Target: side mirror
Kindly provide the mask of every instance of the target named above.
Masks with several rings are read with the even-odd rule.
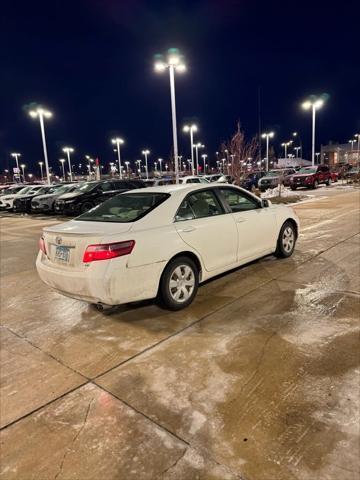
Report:
[[[262,199],[262,208],[265,208],[270,206],[270,204],[269,200],[265,199]]]

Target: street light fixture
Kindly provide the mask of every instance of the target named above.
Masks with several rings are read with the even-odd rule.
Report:
[[[145,164],[146,176],[147,181],[149,177],[148,176],[148,156],[150,153],[151,152],[147,149],[143,150],[142,151],[143,156],[144,154],[145,160]]]
[[[202,154],[201,156],[203,160],[204,168],[204,174],[206,174],[206,159],[208,155],[206,154]]]
[[[161,176],[162,173],[162,164],[163,160],[162,158],[158,158],[159,166],[159,170]]]
[[[191,163],[192,175],[194,175],[194,155],[193,148],[194,150],[193,137],[193,133],[198,131],[197,125],[193,124],[191,125],[186,125],[183,127],[183,131],[190,134],[190,138],[191,154]]]
[[[269,132],[267,133],[263,133],[261,137],[265,139],[266,139],[266,171],[268,171],[269,167],[269,139],[274,137],[274,132]]]
[[[23,176],[23,180],[25,183],[25,170],[26,166],[25,164],[21,164],[20,166],[22,170]]]
[[[176,109],[175,86],[175,70],[180,73],[185,71],[186,67],[183,61],[183,57],[179,53],[177,49],[169,49],[168,52],[166,61],[164,61],[162,56],[157,56],[154,68],[156,72],[164,72],[168,67],[169,71],[170,86],[171,100],[172,122],[173,132],[173,143],[174,157],[175,171],[176,183],[179,183],[178,149],[177,130]]]
[[[66,180],[65,175],[65,169],[64,167],[65,159],[59,159],[59,162],[60,160],[62,166],[63,180],[64,181]]]
[[[120,149],[120,145],[124,144],[124,140],[118,137],[111,139],[112,144],[116,145],[117,149],[118,162],[119,170],[119,178],[122,179],[122,173],[121,158]]]
[[[33,118],[39,118],[41,132],[43,147],[44,157],[46,170],[47,180],[48,186],[51,183],[50,178],[48,159],[46,142],[44,122],[44,118],[48,118],[47,119],[52,117],[52,113],[42,108],[37,108],[37,109],[29,111],[29,115]]]
[[[312,166],[316,165],[315,164],[315,128],[316,114],[316,110],[320,109],[323,105],[324,103],[323,99],[314,97],[312,97],[311,100],[308,100],[302,103],[302,108],[305,110],[312,110]]]
[[[199,165],[198,152],[199,148],[203,148],[206,146],[201,143],[200,142],[194,145],[194,146],[196,153],[196,170],[195,168],[197,175],[199,172]]]
[[[72,181],[72,168],[71,164],[70,153],[73,153],[74,151],[75,150],[71,147],[65,147],[61,150],[63,150],[63,152],[67,154],[68,163],[70,178],[71,183]]]
[[[40,161],[38,163],[40,167],[41,176],[41,180],[43,180],[43,163],[44,162]]]
[[[284,157],[286,160],[287,156],[287,149],[291,144],[292,143],[290,140],[289,142],[285,142],[280,145],[283,147],[284,147]]]

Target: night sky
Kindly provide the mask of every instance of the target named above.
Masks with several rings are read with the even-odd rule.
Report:
[[[188,69],[186,73],[177,75],[176,82],[180,153],[189,158],[188,138],[180,129],[186,121],[195,120],[201,129],[196,139],[206,144],[206,152],[212,157],[222,141],[230,137],[239,118],[246,133],[250,137],[258,131],[258,90],[261,86],[261,117],[263,129],[275,129],[275,146],[280,154],[280,143],[289,140],[294,129],[300,131],[305,147],[305,157],[310,158],[311,114],[301,110],[299,104],[310,94],[329,94],[327,102],[318,115],[318,150],[321,142],[336,141],[346,142],[360,130],[360,78],[359,45],[360,13],[359,2],[272,2],[223,0],[193,1],[98,0],[24,1],[8,0],[1,3],[0,48],[1,71],[0,110],[0,170],[14,165],[9,152],[19,151],[30,172],[38,161],[43,159],[39,125],[26,114],[26,107],[32,102],[43,104],[55,114],[46,126],[50,165],[57,167],[62,156],[61,147],[67,144],[77,149],[74,159],[78,165],[87,153],[106,164],[116,158],[109,140],[115,134],[124,138],[123,159],[132,161],[141,157],[141,149],[148,148],[152,151],[151,159],[170,156],[172,144],[169,87],[168,75],[153,73],[153,56],[172,47],[178,47],[185,56]]]

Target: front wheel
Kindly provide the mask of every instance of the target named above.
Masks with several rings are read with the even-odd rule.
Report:
[[[292,191],[295,191],[297,187],[296,186],[292,186],[290,187]]]
[[[326,186],[330,186],[332,182],[331,178],[330,180],[329,178],[327,182],[326,181]]]
[[[277,247],[275,255],[280,258],[285,258],[290,257],[293,253],[295,247],[296,239],[296,231],[293,223],[287,220],[283,225],[280,231],[277,243]]]
[[[199,280],[199,272],[195,263],[189,257],[178,257],[169,262],[164,271],[160,282],[159,295],[161,303],[169,310],[179,310],[184,308],[191,304],[197,293]]]
[[[318,186],[318,182],[316,179],[313,184],[313,189],[316,189]]]
[[[81,214],[85,213],[95,206],[90,202],[86,202],[82,204],[80,210]]]

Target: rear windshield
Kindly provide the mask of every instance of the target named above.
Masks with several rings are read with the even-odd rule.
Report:
[[[118,223],[127,223],[136,221],[143,217],[167,199],[171,195],[163,193],[149,193],[133,194],[128,193],[124,194],[121,194],[114,197],[76,218],[76,220],[85,221],[111,222]]]
[[[305,168],[301,168],[298,172],[300,174],[309,174],[316,173],[317,169],[316,168],[312,168],[306,167]]]

